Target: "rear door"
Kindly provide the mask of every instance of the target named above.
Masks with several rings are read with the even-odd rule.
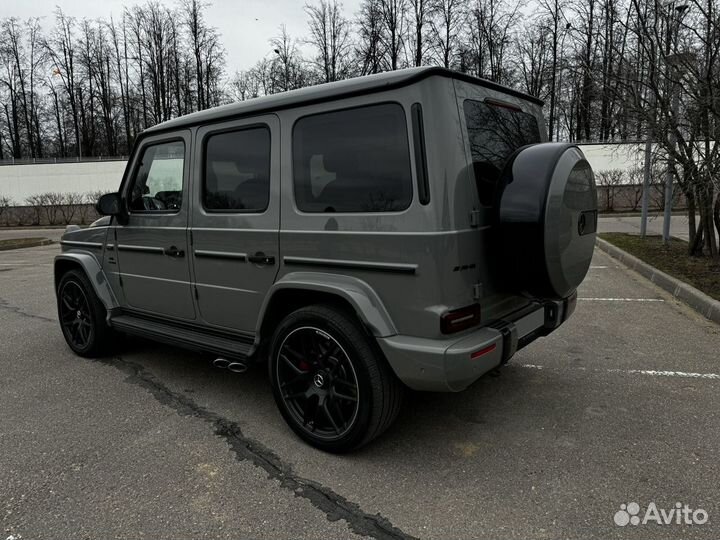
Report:
[[[487,263],[493,259],[494,254],[487,249],[495,243],[496,203],[501,187],[501,173],[506,163],[516,150],[524,146],[543,142],[546,138],[539,105],[512,95],[462,81],[455,80],[455,85],[459,114],[470,176],[470,185],[466,186],[468,201],[473,201],[478,233],[476,238],[461,237],[461,253],[477,253],[476,263],[480,271],[483,298],[481,302],[484,320],[499,318],[526,305],[528,300],[522,296],[508,291],[502,265]]]
[[[123,197],[128,210],[128,221],[126,225],[115,224],[115,242],[122,293],[128,308],[169,317],[192,320],[195,316],[190,277],[189,261],[187,255],[187,230],[189,211],[188,185],[190,142],[190,131],[180,131],[175,133],[146,138],[136,152],[127,181],[123,189]]]
[[[279,173],[280,123],[275,115],[267,115],[199,128],[197,132],[193,192],[193,210],[191,222],[192,260],[199,316],[206,324],[249,334],[254,332],[262,303],[277,274],[279,255]]]

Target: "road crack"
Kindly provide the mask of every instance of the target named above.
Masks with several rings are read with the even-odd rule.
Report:
[[[199,418],[211,424],[216,435],[226,440],[238,461],[249,461],[266,472],[271,479],[276,479],[284,489],[292,491],[295,496],[305,498],[316,508],[323,512],[329,521],[345,520],[352,531],[360,535],[381,539],[408,540],[414,538],[392,525],[388,519],[378,514],[372,515],[363,511],[358,504],[348,500],[332,490],[315,481],[296,475],[290,465],[283,462],[281,458],[263,444],[244,435],[238,423],[230,420],[197,404],[193,400],[182,394],[174,392],[157,379],[141,365],[116,356],[110,359],[101,359],[100,362],[117,368],[127,374],[127,382],[138,385],[149,391],[157,401],[184,415]]]
[[[51,318],[40,315],[29,313],[25,311],[20,307],[9,304],[7,300],[0,298],[0,310],[12,313],[19,315],[23,317],[55,323],[57,321]]]

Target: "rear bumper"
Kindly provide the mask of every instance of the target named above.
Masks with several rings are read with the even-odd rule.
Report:
[[[485,373],[506,362],[520,349],[539,337],[547,335],[562,324],[575,310],[576,292],[569,297],[563,300],[535,302],[503,319],[488,324],[460,337],[451,337],[443,339],[430,339],[398,335],[376,339],[395,373],[406,385],[415,390],[432,391],[462,391]]]

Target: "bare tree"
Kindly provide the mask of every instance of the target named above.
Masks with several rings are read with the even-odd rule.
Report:
[[[303,68],[303,59],[297,47],[297,41],[291,37],[287,30],[285,25],[280,26],[280,34],[270,40],[275,56],[271,64],[271,81],[272,79],[271,93],[290,90],[305,86],[307,78]]]
[[[193,59],[195,74],[196,106],[197,110],[202,110],[219,103],[216,82],[224,67],[224,55],[217,30],[207,25],[204,19],[203,10],[208,4],[195,0],[182,0],[183,23],[188,33]],[[178,78],[175,86],[180,86]]]
[[[84,156],[81,141],[80,103],[76,56],[78,44],[75,34],[76,23],[74,18],[68,17],[58,8],[55,13],[56,23],[55,29],[45,43],[45,48],[53,64],[53,75],[57,76],[66,95],[71,114],[75,144],[74,153],[79,157]]]
[[[416,67],[422,66],[429,47],[426,39],[427,27],[429,26],[433,8],[433,0],[407,0],[412,11],[409,25],[410,27],[408,34],[412,49],[412,56],[413,62]]]
[[[385,61],[385,68],[389,70],[398,70],[401,66],[401,56],[403,52],[404,44],[404,37],[406,21],[406,11],[407,7],[406,0],[379,0],[378,4],[382,23],[382,31],[379,37],[384,41]]]
[[[720,103],[717,94],[720,83],[720,19],[712,0],[694,0],[683,6],[668,6],[658,3],[648,6],[636,0],[632,0],[632,19],[630,29],[634,42],[639,45],[634,57],[623,59],[628,64],[618,79],[618,98],[623,100],[623,105],[651,135],[663,156],[667,171],[687,196],[689,211],[690,254],[700,254],[704,251],[713,258],[718,258],[718,249],[714,229],[714,203],[720,175]],[[695,221],[695,210],[700,214],[699,226]]]
[[[460,31],[463,19],[465,15],[463,8],[463,2],[460,0],[435,0],[433,12],[434,16],[432,19],[431,25],[433,40],[433,47],[437,62],[444,67],[449,68],[454,65],[456,56],[459,52],[460,44]]]
[[[230,87],[229,94],[230,101],[243,101],[260,96],[260,83],[259,79],[251,69],[246,71],[237,71],[230,82]]]
[[[520,0],[513,3],[506,3],[499,0],[476,0],[469,13],[467,18],[469,29],[469,39],[468,48],[471,56],[468,68],[477,75],[501,83],[512,84],[512,63],[507,60],[506,55],[508,50],[512,47],[519,17]],[[527,40],[527,33],[522,39]]]
[[[541,25],[549,35],[551,55],[550,74],[550,81],[549,98],[550,96],[548,125],[550,141],[556,136],[556,105],[558,90],[557,78],[559,61],[558,60],[558,54],[562,48],[561,38],[562,40],[563,29],[568,30],[571,28],[571,24],[564,20],[563,10],[565,9],[564,0],[539,0],[539,7],[542,14]]]
[[[548,91],[548,78],[549,66],[552,62],[551,53],[551,43],[546,34],[540,27],[529,25],[523,29],[520,36],[516,38],[516,49],[517,53],[516,60],[517,70],[520,75],[521,86],[523,90],[534,96],[545,98]]]
[[[311,44],[317,51],[314,63],[321,74],[321,81],[326,82],[332,82],[346,77],[349,72],[348,58],[351,49],[349,21],[342,15],[342,5],[335,0],[330,1],[321,0],[316,4],[305,4],[305,10],[309,18],[308,23],[310,34],[307,43]]]
[[[386,51],[385,26],[383,20],[383,16],[381,0],[363,0],[360,9],[357,22],[358,32],[358,42],[356,48],[356,55],[361,66],[360,71],[362,75],[377,73],[383,71],[383,61]]]
[[[600,190],[605,192],[605,210],[610,212],[615,210],[615,199],[618,188],[623,184],[625,176],[624,170],[616,169],[598,171],[596,175],[597,182]]]

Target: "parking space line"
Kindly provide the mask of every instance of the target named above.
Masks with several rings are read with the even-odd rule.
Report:
[[[591,264],[590,269],[606,269],[609,267],[605,265],[592,265]]]
[[[656,298],[621,298],[599,297],[581,297],[577,300],[590,301],[606,301],[629,302],[664,302],[664,299]]]
[[[720,374],[712,373],[703,373],[687,372],[664,370],[650,370],[628,369],[609,368],[605,369],[593,368],[589,368],[578,366],[569,366],[565,368],[548,368],[544,366],[532,364],[517,364],[518,367],[540,370],[548,369],[552,370],[561,369],[566,370],[587,371],[622,374],[637,375],[644,375],[658,377],[670,377],[720,380]]]

